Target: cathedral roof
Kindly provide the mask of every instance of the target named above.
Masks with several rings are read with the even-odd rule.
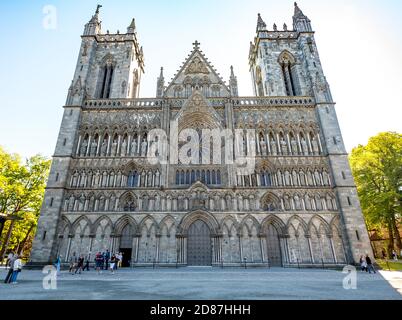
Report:
[[[224,81],[215,68],[211,64],[200,49],[199,46],[199,42],[195,41],[193,49],[187,58],[171,81],[170,81],[165,90],[165,95],[169,97],[174,97],[174,87],[184,85],[191,81],[192,83],[197,82],[201,84],[207,82],[211,86],[218,85],[222,88],[220,96],[226,96],[230,95],[230,90]]]

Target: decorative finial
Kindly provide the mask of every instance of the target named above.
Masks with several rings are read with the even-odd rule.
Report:
[[[97,7],[96,12],[94,13],[99,14],[99,9],[103,6],[98,4]]]
[[[261,16],[259,12],[258,14],[257,23],[257,27],[256,31],[258,32],[260,30],[264,30],[266,29],[266,25]]]
[[[196,40],[193,44],[193,49],[198,50],[199,48],[200,43]]]
[[[274,31],[277,31],[277,25],[274,23],[273,27]]]
[[[287,26],[285,22],[283,26],[284,31],[287,31]]]

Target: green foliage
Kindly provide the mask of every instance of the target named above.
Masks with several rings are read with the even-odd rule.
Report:
[[[23,163],[19,155],[13,154],[9,154],[0,147],[0,212],[19,216],[23,219],[15,223],[9,243],[9,248],[22,250],[29,249],[31,244],[37,223],[44,194],[44,192],[50,168],[51,160],[39,155],[34,156],[28,159]],[[10,223],[8,223],[3,231],[3,239],[7,233]]]
[[[383,227],[387,227],[392,230],[398,223],[401,217],[402,211],[402,134],[391,132],[384,132],[370,138],[366,146],[360,145],[352,150],[350,157],[350,161],[360,200],[363,212],[367,223],[370,228]]]

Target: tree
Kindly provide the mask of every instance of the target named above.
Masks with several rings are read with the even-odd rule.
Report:
[[[14,215],[23,219],[15,222],[11,229],[11,221],[5,227],[3,233],[6,237],[1,237],[2,245],[0,248],[0,257],[2,258],[8,247],[21,253],[28,253],[32,244],[33,237],[35,233],[47,179],[49,173],[51,161],[43,156],[37,155],[30,158],[23,163],[17,154],[9,154],[0,147],[0,212],[10,215]]]
[[[352,150],[350,157],[350,161],[360,200],[364,216],[369,227],[385,227],[388,231],[390,242],[387,250],[390,256],[396,240],[396,247],[400,250],[402,246],[398,228],[401,222],[402,208],[402,134],[394,132],[384,132],[370,138],[366,146],[360,145]]]

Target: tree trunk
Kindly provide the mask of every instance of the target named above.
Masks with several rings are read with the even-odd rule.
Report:
[[[7,232],[4,242],[4,243],[0,251],[0,264],[3,260],[4,254],[6,253],[11,235],[15,220],[11,220],[10,225]]]
[[[394,213],[391,217],[391,221],[394,234],[395,235],[396,245],[398,249],[398,254],[402,248],[401,238],[399,232],[397,224],[396,223],[395,216]]]
[[[392,256],[392,252],[394,249],[394,242],[393,231],[392,224],[390,220],[388,220],[387,223],[388,231],[389,235],[388,250],[388,257],[391,258]]]
[[[20,255],[24,248],[27,240],[34,227],[35,226],[31,225],[24,238],[19,245],[18,254]]]

